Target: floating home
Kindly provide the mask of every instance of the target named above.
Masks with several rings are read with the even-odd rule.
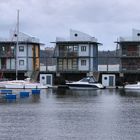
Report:
[[[13,33],[9,39],[4,39],[0,38],[0,78],[2,79],[3,77],[9,79],[15,79],[16,75],[16,67],[18,71],[18,79],[23,79],[29,76],[35,71],[39,71],[40,67],[40,47],[41,43],[39,43],[39,39],[32,37],[22,33],[19,34],[18,47],[16,51],[16,48],[17,38]],[[16,55],[17,52],[17,57]],[[17,65],[16,63],[17,61]]]
[[[98,71],[98,49],[99,45],[103,45],[102,44],[98,42],[96,38],[89,35],[85,33],[83,33],[79,31],[74,30],[70,30],[70,37],[67,39],[57,37],[56,39],[55,45],[54,56],[56,59],[56,76],[59,77],[63,78],[66,80],[78,80],[83,77],[86,76],[92,75]]]
[[[140,81],[140,30],[133,29],[132,32],[132,36],[130,37],[120,37],[118,41],[116,42],[119,50],[120,58],[120,73],[122,77],[124,82],[133,82]]]

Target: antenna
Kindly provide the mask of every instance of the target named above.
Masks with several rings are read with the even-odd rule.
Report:
[[[16,44],[16,62],[15,60],[16,64],[16,80],[18,80],[18,55],[17,55],[19,43],[18,44],[19,40],[19,10],[17,10],[17,24],[16,37],[17,37]]]

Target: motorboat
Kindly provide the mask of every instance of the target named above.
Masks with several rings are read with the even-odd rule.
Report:
[[[134,84],[126,84],[124,87],[124,89],[137,89],[135,90],[140,89],[140,82],[138,82]]]
[[[66,85],[71,89],[101,89],[105,88],[102,84],[97,82],[95,78],[92,76],[88,76],[90,77],[86,77],[78,81],[74,82],[67,82]]]
[[[24,80],[19,80],[5,81],[0,82],[0,86],[1,88],[14,89],[36,89],[34,88],[39,89],[45,89],[49,87],[46,85],[41,84],[43,83],[32,82],[31,83],[30,78],[28,78]]]

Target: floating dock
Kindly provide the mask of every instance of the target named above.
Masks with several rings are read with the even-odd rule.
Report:
[[[40,90],[38,89],[34,89],[29,92],[30,91],[19,91],[18,93],[14,93],[11,89],[1,89],[0,92],[0,97],[1,99],[16,100],[18,98],[26,98],[30,96],[30,94],[36,95],[37,93],[37,95],[40,94]]]

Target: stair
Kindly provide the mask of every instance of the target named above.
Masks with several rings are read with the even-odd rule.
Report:
[[[93,76],[95,77],[97,81],[99,81],[100,73],[98,72],[93,72]]]
[[[36,82],[38,78],[39,72],[40,71],[33,71],[30,78],[32,80],[30,81]]]
[[[5,78],[2,76],[4,76],[3,72],[1,73],[0,74],[0,79],[1,79]]]

